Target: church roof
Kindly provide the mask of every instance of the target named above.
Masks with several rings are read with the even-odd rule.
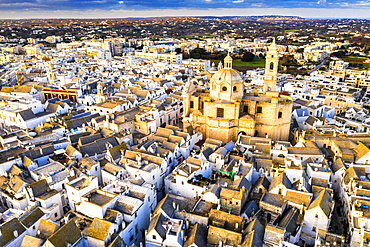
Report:
[[[218,81],[225,81],[229,82],[236,81],[242,81],[243,79],[239,72],[237,70],[230,68],[224,68],[215,73],[212,77],[213,80]]]

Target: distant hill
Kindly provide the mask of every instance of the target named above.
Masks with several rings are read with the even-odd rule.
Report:
[[[196,18],[207,19],[213,19],[232,20],[242,20],[253,21],[257,20],[261,21],[265,20],[268,21],[272,21],[277,20],[275,21],[292,20],[305,20],[304,18],[297,16],[290,16],[270,15],[265,15],[263,16],[199,16]]]

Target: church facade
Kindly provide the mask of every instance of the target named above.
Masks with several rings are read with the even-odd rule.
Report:
[[[282,140],[287,141],[289,137],[293,101],[289,96],[281,95],[276,90],[277,72],[279,60],[275,41],[269,48],[266,58],[265,79],[264,84],[263,93],[258,93],[246,94],[244,88],[244,81],[242,75],[236,70],[232,68],[232,58],[228,55],[224,60],[224,69],[220,65],[218,71],[214,73],[210,81],[210,89],[199,88],[194,82],[187,82],[183,91],[184,107],[183,120],[184,128],[191,128],[198,132],[202,132],[205,138],[213,138],[221,140],[225,142],[236,141],[239,134],[251,136],[268,137],[274,140]]]

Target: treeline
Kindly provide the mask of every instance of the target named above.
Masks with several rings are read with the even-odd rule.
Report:
[[[204,48],[196,48],[192,50],[191,50],[189,54],[183,54],[183,58],[186,59],[192,58],[196,59],[215,60],[222,60],[226,57],[228,53],[225,51],[216,51],[212,53],[207,52]],[[256,56],[252,53],[248,51],[241,49],[240,48],[239,54],[232,54],[233,59],[241,59],[242,61],[249,62],[253,61],[253,60]],[[262,58],[264,57],[262,54],[258,57]],[[179,50],[176,50],[177,53],[179,53]]]

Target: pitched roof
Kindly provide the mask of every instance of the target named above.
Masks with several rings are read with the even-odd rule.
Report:
[[[110,163],[108,163],[104,165],[103,170],[113,175],[115,175],[120,171],[124,169],[123,167]]]
[[[306,207],[308,207],[313,197],[312,193],[303,192],[295,190],[287,190],[287,192],[284,199],[288,201],[299,205],[303,205]]]
[[[125,247],[127,246],[123,239],[118,235],[108,246],[109,247]]]
[[[243,230],[245,221],[244,222],[244,218],[221,211],[213,209],[212,209],[209,214],[209,219],[210,225],[212,225],[226,229],[232,231],[239,232],[239,233]],[[236,230],[236,222],[238,227]]]
[[[19,221],[17,218],[12,218],[12,219],[2,224],[0,227],[1,234],[0,235],[0,246],[4,246],[10,242],[15,239],[14,232],[17,231],[18,236],[22,234],[26,229]]]
[[[32,192],[34,197],[37,197],[43,194],[48,191],[49,187],[48,183],[46,179],[42,179],[42,180],[37,181],[27,186],[32,190]]]
[[[306,123],[312,126],[314,125],[314,123],[318,121],[318,119],[312,116],[309,116],[305,121]]]
[[[33,110],[27,109],[25,110],[19,111],[18,113],[22,118],[25,121],[36,118],[36,115],[31,111]]]
[[[274,177],[271,179],[271,183],[269,187],[269,191],[270,191],[275,188],[281,184],[285,186],[287,188],[292,188],[292,185],[285,172],[281,173],[276,177]]]
[[[329,217],[331,210],[334,204],[333,199],[332,191],[329,189],[324,189],[324,188],[320,190],[322,191],[317,192],[314,199],[308,208],[308,210],[310,210],[316,208],[321,208],[327,217]]]
[[[28,247],[32,246],[33,247],[37,247],[41,245],[42,241],[43,240],[29,235],[25,235],[20,246],[21,247]]]
[[[265,177],[267,176],[262,175],[264,176],[262,176],[256,181],[255,186],[255,187],[259,186],[263,186],[266,190],[268,189],[270,185],[270,181]]]
[[[76,243],[82,236],[81,232],[73,219],[71,219],[50,237],[49,237],[47,241],[48,241],[56,247],[67,247]]]
[[[338,157],[338,158],[335,159],[332,165],[332,169],[335,174],[338,170],[339,170],[343,168],[345,169],[345,167],[342,159]]]
[[[194,244],[197,246],[206,246],[206,242],[207,230],[204,226],[198,223],[197,223],[191,227],[187,240],[185,241],[183,246],[186,247],[188,247]]]
[[[111,222],[102,219],[96,218],[94,218],[93,221],[89,227],[86,234],[88,236],[96,239],[105,241],[107,238],[109,234],[109,230],[111,225]]]
[[[173,130],[167,128],[163,128],[159,127],[156,132],[155,135],[167,138],[169,138],[169,136],[173,134]]]
[[[30,93],[32,90],[33,86],[29,86],[23,85],[21,86],[19,86],[13,90],[13,92],[26,93]]]
[[[262,247],[263,245],[263,240],[265,229],[264,227],[257,218],[253,218],[251,222],[248,225],[246,229],[247,234],[241,246],[244,247]]]
[[[164,239],[166,235],[166,230],[164,227],[162,222],[168,219],[165,215],[159,212],[156,214],[155,214],[150,222],[150,224],[148,228],[148,232],[152,231],[153,229]]]
[[[356,162],[364,156],[370,152],[370,149],[363,143],[359,141],[357,146],[353,149],[356,153],[356,158],[355,160]]]
[[[39,207],[35,207],[33,208],[32,208],[23,214],[19,219],[22,224],[28,228],[30,227],[40,219],[44,214],[44,213]]]
[[[56,231],[57,227],[57,226],[55,223],[47,221],[43,219],[41,219],[37,230],[37,234],[36,237],[46,240],[48,238]]]
[[[284,205],[285,202],[283,196],[278,194],[274,194],[266,192],[263,196],[261,200],[261,202],[267,203],[280,208]]]

